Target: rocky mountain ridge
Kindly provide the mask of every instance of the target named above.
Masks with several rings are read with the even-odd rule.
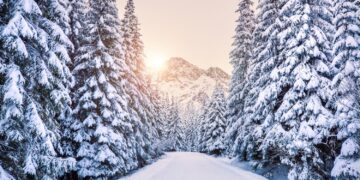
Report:
[[[157,88],[162,94],[166,94],[171,97],[175,97],[179,101],[181,110],[184,110],[191,102],[195,108],[200,109],[205,102],[209,100],[214,89],[216,84],[219,83],[223,88],[227,92],[229,81],[231,76],[220,68],[216,67],[212,67],[205,70],[197,66],[192,64],[186,60],[182,58],[176,57],[177,58],[172,58],[166,62],[163,68],[158,72],[153,74],[153,81]]]

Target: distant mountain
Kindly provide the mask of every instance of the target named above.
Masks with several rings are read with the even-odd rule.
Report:
[[[193,102],[194,106],[198,109],[209,99],[214,89],[217,82],[220,83],[227,93],[230,76],[226,72],[221,69],[217,67],[212,67],[206,70],[200,68],[190,63],[182,58],[172,58],[167,61],[162,70],[153,74],[154,79],[153,81],[158,88],[162,93],[167,94],[176,98],[180,101],[180,105],[183,110],[189,103]]]

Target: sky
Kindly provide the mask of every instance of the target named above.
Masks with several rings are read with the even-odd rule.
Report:
[[[237,18],[235,11],[237,7],[238,0],[134,0],[136,8],[136,14],[139,19],[142,36],[145,47],[145,60],[149,64],[168,59],[171,57],[181,57],[200,67],[205,68],[216,66],[230,73],[232,68],[229,62],[229,53],[231,50],[232,38],[235,32],[235,22]],[[118,0],[118,4],[121,17],[123,16],[126,0]]]

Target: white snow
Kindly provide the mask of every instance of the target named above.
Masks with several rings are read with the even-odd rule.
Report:
[[[196,66],[181,58],[171,58],[167,63],[163,69],[159,72],[153,72],[153,81],[160,92],[165,95],[166,94],[170,97],[175,97],[180,103],[180,116],[182,117],[186,116],[186,108],[191,102],[195,107],[196,111],[200,110],[203,105],[205,99],[206,102],[210,98],[215,87],[217,83],[220,83],[224,89],[226,96],[228,90],[229,78],[221,69],[215,68],[209,68],[208,70],[202,69]]]
[[[187,152],[177,152],[175,153],[167,153],[162,159],[155,163],[127,177],[121,178],[121,180],[237,180],[241,179],[248,180],[265,180],[266,178],[230,165],[230,163],[221,160],[204,154]]]
[[[35,175],[36,173],[36,169],[37,165],[33,162],[32,155],[30,155],[26,158],[25,163],[25,167],[23,168],[24,172],[28,174]]]
[[[9,174],[0,166],[0,179],[3,180],[15,180],[15,178],[14,178]],[[1,2],[1,0],[0,0],[0,4]]]
[[[226,163],[231,164],[231,165],[244,170],[247,171],[254,173],[259,174],[269,179],[270,180],[288,180],[288,176],[287,178],[288,172],[288,167],[287,167],[283,165],[273,165],[268,167],[260,168],[256,170],[252,167],[251,162],[245,161],[240,161],[236,158],[232,158],[232,159],[223,157],[225,158],[219,158]]]
[[[356,177],[360,176],[360,159],[352,159],[348,160],[341,158],[336,158],[335,164],[333,170],[332,168],[331,175],[334,177],[338,177],[342,175],[343,173],[347,173],[348,175]]]
[[[34,103],[32,101],[29,106],[28,113],[26,117],[29,121],[28,126],[38,135],[45,138],[46,136],[47,131],[45,125],[39,115],[36,107]]]
[[[13,70],[9,72],[8,77],[10,80],[4,95],[4,100],[9,99],[19,104],[22,104],[23,102],[23,98],[19,88],[18,82],[22,84],[24,80],[22,76],[20,71],[15,67],[8,67],[10,70],[10,68],[13,69]]]
[[[346,156],[351,156],[356,155],[356,154],[360,149],[359,145],[351,138],[347,139],[342,145],[341,151],[341,155]],[[360,167],[359,168],[360,170]]]

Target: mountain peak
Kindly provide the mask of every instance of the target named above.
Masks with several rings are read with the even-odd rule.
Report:
[[[196,66],[192,64],[191,63],[180,57],[173,57],[169,59],[166,63],[168,65],[175,65],[177,64],[189,66]]]
[[[179,57],[169,59],[165,64],[165,66],[163,69],[159,74],[160,81],[165,80],[165,81],[180,80],[184,78],[186,79],[195,80],[197,79],[206,72],[200,68],[192,64],[184,59]]]
[[[226,92],[230,77],[228,74],[220,68],[216,67],[212,67],[205,70],[193,64],[182,58],[178,57],[174,57],[169,59],[165,64],[162,70],[157,74],[155,82],[161,92],[172,96],[177,98],[180,102],[180,107],[185,110],[189,103],[193,103],[198,110],[211,96],[216,85],[220,85]]]
[[[162,81],[168,81],[186,79],[192,80],[196,80],[200,78],[202,76],[208,76],[211,78],[219,80],[226,80],[230,78],[230,76],[224,71],[220,68],[216,67],[210,67],[210,68],[206,70],[202,69],[195,65],[180,57],[173,57],[168,60],[165,64],[165,66],[161,72],[159,72],[159,80]]]
[[[211,67],[206,70],[206,74],[210,77],[216,79],[221,79],[225,80],[230,79],[230,75],[228,74],[220,68],[216,67]]]

